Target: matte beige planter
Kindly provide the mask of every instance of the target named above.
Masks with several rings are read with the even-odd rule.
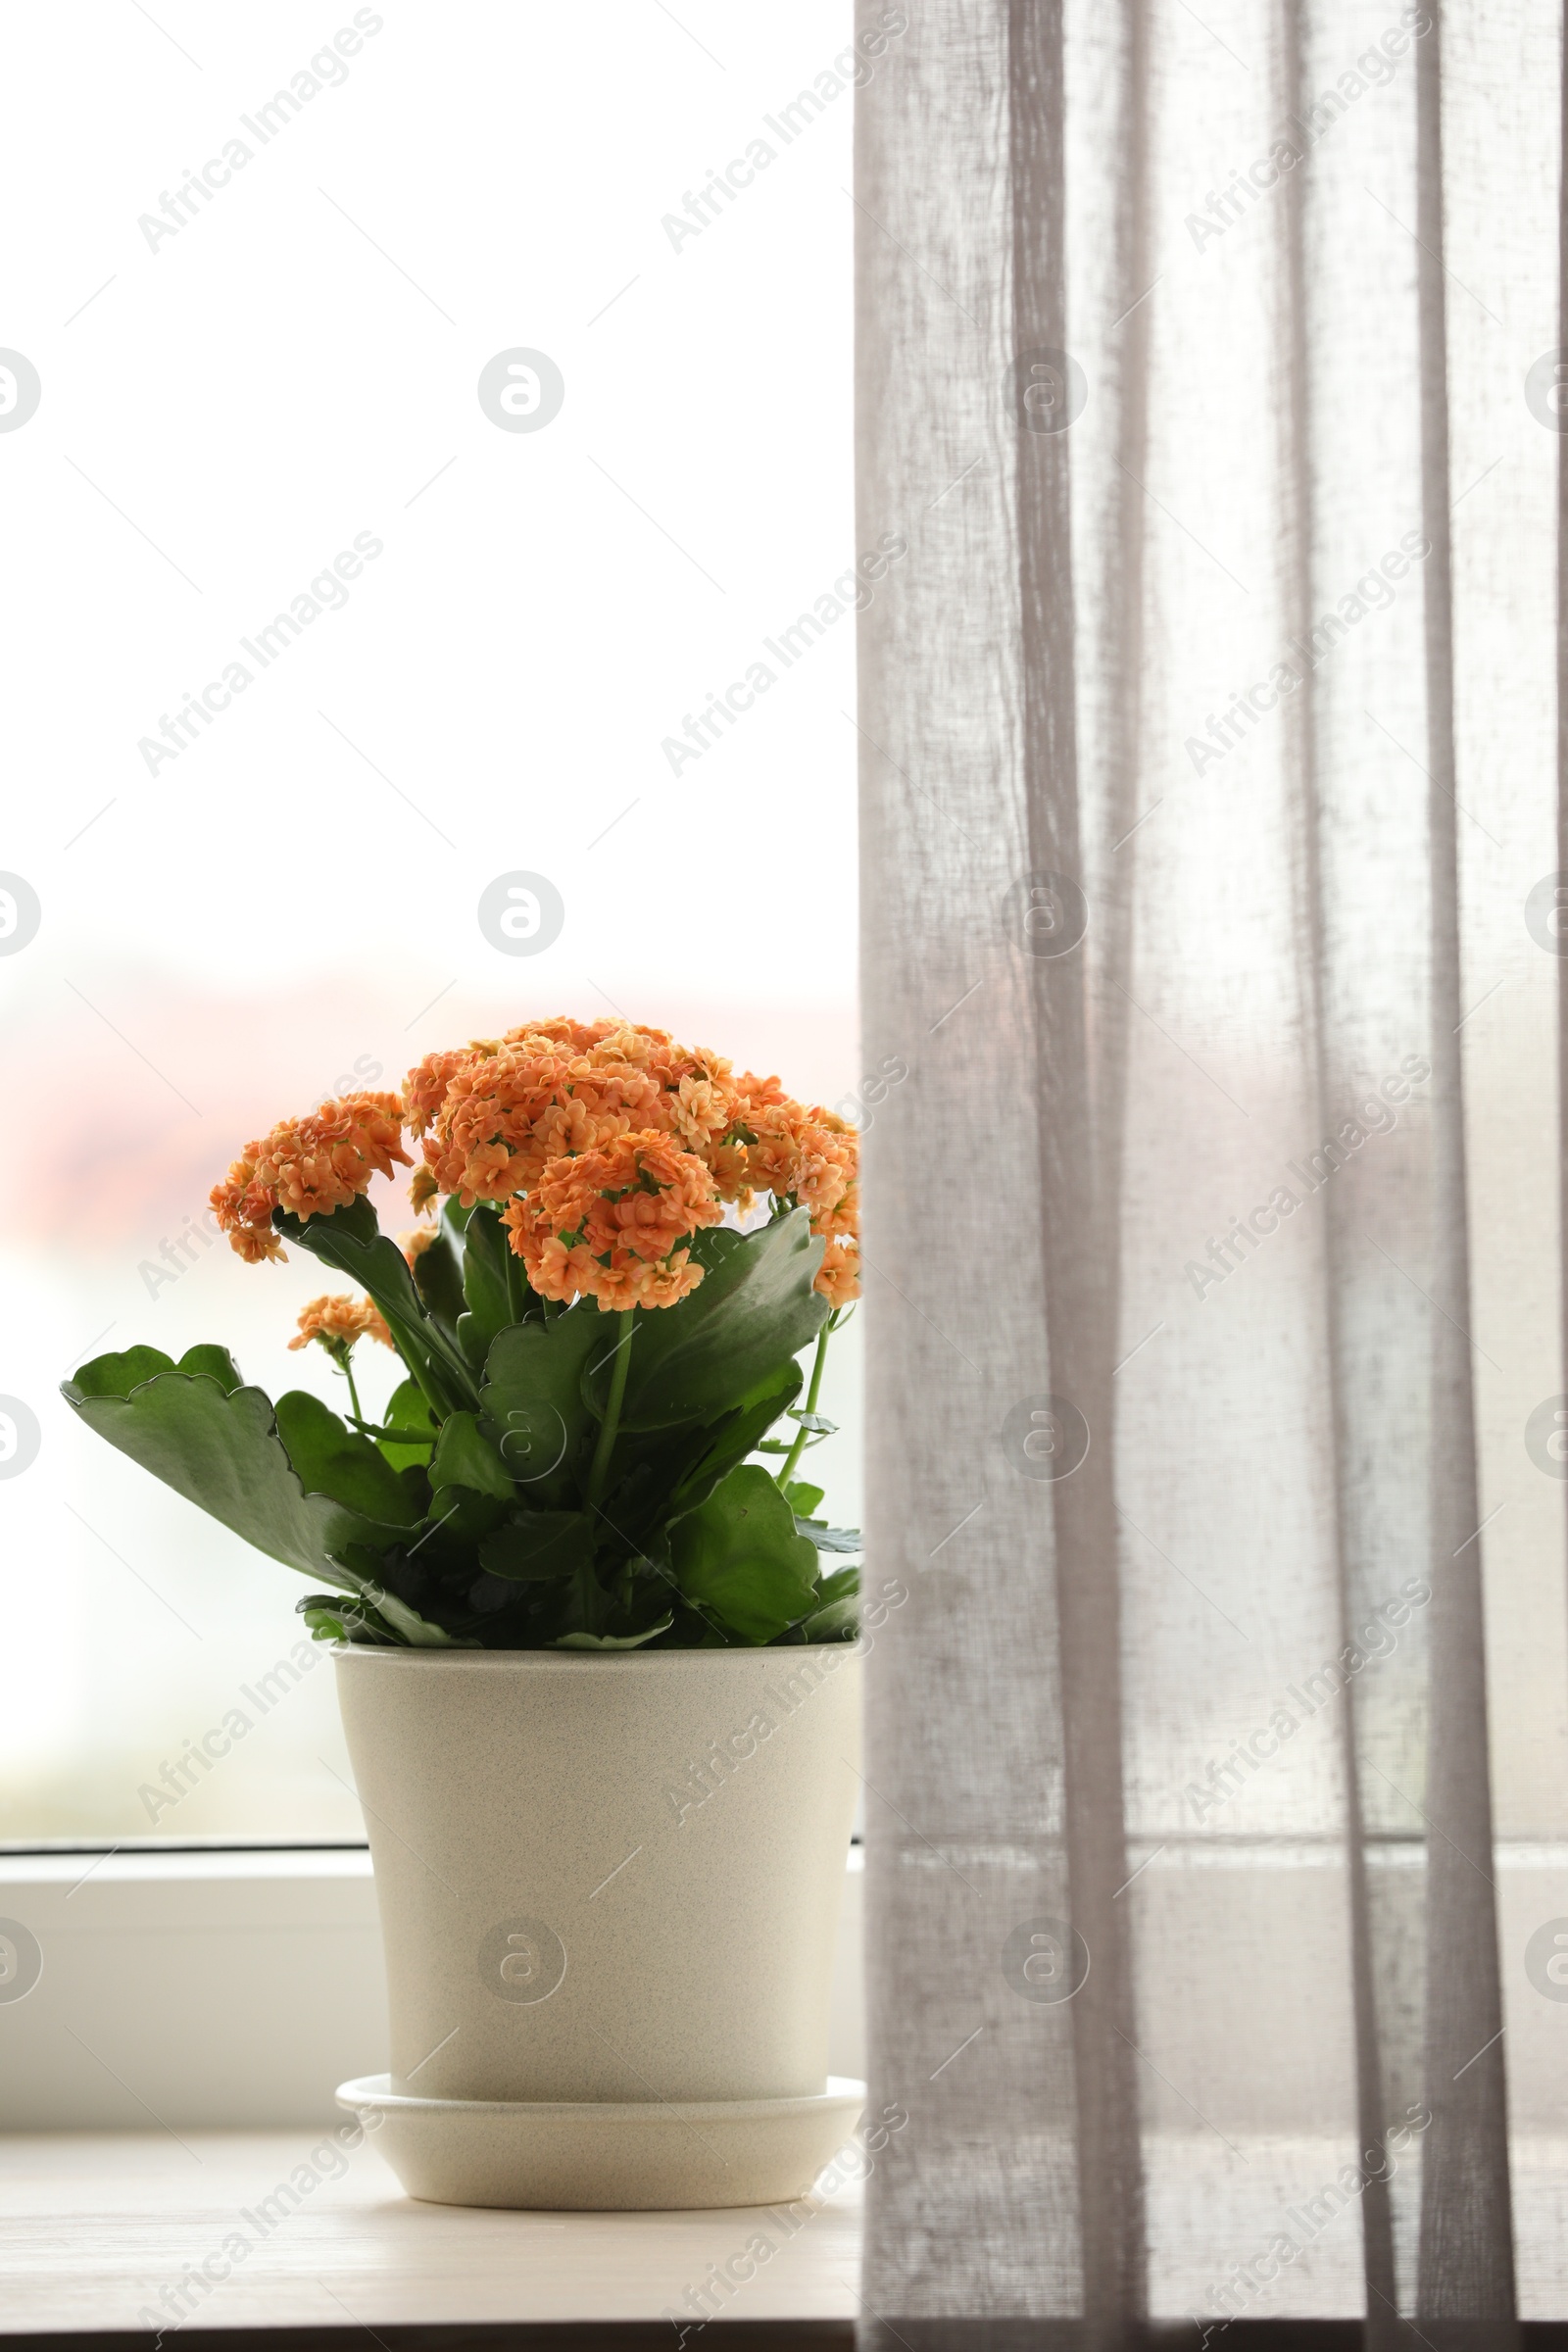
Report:
[[[338,1648],[339,1697],[371,1847],[388,1976],[391,2076],[343,2088],[343,2102],[396,2119],[383,2143],[410,2192],[446,2201],[567,2207],[761,2202],[799,2194],[852,2130],[858,2086],[826,2083],[829,1988],[847,1848],[858,1786],[860,1656],[845,1645],[656,1653],[461,1652]],[[733,2102],[745,2154],[713,2167],[733,2136],[681,2110]],[[610,2152],[610,2116],[570,2116],[584,2105],[633,2108]],[[470,2130],[453,2102],[476,2104]],[[713,2195],[726,2175],[740,2193]]]

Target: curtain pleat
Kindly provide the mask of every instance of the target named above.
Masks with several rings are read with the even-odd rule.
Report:
[[[1314,557],[1314,413],[1310,360],[1313,326],[1307,231],[1309,163],[1288,175],[1279,209],[1285,397],[1280,406],[1284,599],[1294,639],[1304,640],[1318,609],[1319,567]],[[1286,722],[1290,788],[1298,801],[1305,1008],[1314,1130],[1327,1133],[1341,1072],[1332,1035],[1331,912],[1326,902],[1322,745],[1313,673],[1308,672],[1291,705]],[[1384,2056],[1363,1780],[1359,1690],[1347,1688],[1341,1725],[1356,2111],[1361,2154],[1381,2156],[1397,2108]],[[1354,1475],[1355,1388],[1350,1293],[1355,1280],[1353,1203],[1336,1190],[1325,1202],[1323,1248],[1325,1346],[1333,1465],[1330,1534],[1341,1641],[1348,1643],[1371,1592],[1347,1503]],[[1392,2181],[1382,2161],[1372,2166],[1362,2201],[1368,2352],[1390,2352],[1402,2339],[1395,2250]],[[1283,0],[1283,117],[1299,121],[1311,101],[1309,0]]]
[[[1137,0],[958,0],[906,13],[857,103],[858,542],[901,533],[909,555],[859,616],[863,1035],[867,1064],[906,1067],[865,1134],[869,1687],[866,1816],[871,2111],[903,2115],[867,2179],[866,2329],[924,2351],[990,2318],[1109,2346],[1153,2322],[1359,2316],[1372,2352],[1419,2340],[1506,2352],[1517,2319],[1568,2312],[1550,2096],[1536,2087],[1559,2015],[1542,1956],[1568,1898],[1568,1579],[1539,1398],[1563,1383],[1561,1310],[1544,1305],[1529,1220],[1568,1212],[1568,956],[1544,966],[1524,904],[1549,857],[1568,871],[1568,480],[1521,383],[1541,345],[1568,341],[1568,233],[1537,204],[1540,60],[1551,59],[1552,174],[1568,116],[1558,14],[1540,0],[1390,9],[1377,0],[1285,0],[1155,13]],[[1548,473],[1560,500],[1553,549],[1522,519]],[[1556,799],[1534,754],[1556,733]]]
[[[1416,55],[1417,217],[1423,534],[1431,546],[1425,580],[1425,677],[1428,721],[1433,1100],[1432,1541],[1427,1807],[1432,1829],[1427,1857],[1426,2097],[1434,2119],[1423,2149],[1418,2315],[1439,2320],[1513,2319],[1514,2278],[1485,1671],[1484,1543],[1477,1469],[1463,1063],[1459,1033],[1464,1014],[1458,872],[1450,475],[1442,10]]]
[[[1090,1003],[1087,951],[1029,956],[1042,1227],[1043,1317],[1051,1385],[1047,1443],[1076,1450],[1081,1421],[1089,1451],[1071,1475],[1039,1482],[1039,1508],[1052,1507],[1064,1754],[1063,1803],[1068,1919],[1093,1960],[1071,2006],[1083,2292],[1088,2313],[1109,2329],[1144,2310],[1143,2218],[1136,2034],[1126,1919],[1115,1903],[1128,1875],[1122,1767],[1119,1583],[1112,1382],[1118,1304],[1122,1018],[1114,1005]],[[1020,779],[1026,802],[1030,870],[1046,893],[1086,872],[1085,814],[1079,791],[1070,431],[1021,432],[1016,465]],[[1065,80],[1060,0],[1013,0],[1007,24],[1014,350],[1059,352],[1066,348]],[[1125,761],[1108,808],[1125,809],[1131,762]]]

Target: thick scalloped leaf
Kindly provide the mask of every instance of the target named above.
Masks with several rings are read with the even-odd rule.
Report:
[[[703,1283],[671,1308],[637,1311],[620,1425],[629,1432],[711,1420],[764,1384],[813,1339],[831,1309],[812,1288],[825,1245],[810,1233],[808,1211],[798,1208],[746,1236],[719,1226],[694,1236],[689,1248],[706,1269]],[[585,1374],[585,1391],[596,1411],[602,1411],[609,1374],[602,1361]]]
[[[669,1532],[670,1563],[682,1596],[748,1643],[767,1643],[807,1615],[816,1598],[817,1557],[813,1544],[796,1533],[793,1512],[771,1476],[757,1464],[733,1469],[705,1503],[674,1523]]]
[[[122,1397],[157,1374],[174,1371],[173,1359],[151,1346],[139,1345],[123,1352],[109,1352],[82,1365],[61,1391],[73,1404],[77,1396]]]
[[[310,1392],[294,1391],[279,1396],[273,1408],[278,1434],[308,1494],[325,1494],[376,1523],[405,1530],[420,1525],[426,1514],[428,1488],[421,1472],[394,1470],[371,1441],[351,1430],[323,1401]]]
[[[672,1518],[706,1500],[726,1474],[755,1450],[766,1431],[787,1408],[802,1386],[802,1370],[792,1359],[764,1385],[760,1395],[737,1401],[737,1408],[712,1424],[704,1434],[708,1442],[686,1467],[669,1496],[664,1515]]]
[[[442,1426],[430,1466],[429,1479],[433,1490],[461,1487],[510,1502],[516,1492],[501,1456],[492,1442],[481,1433],[477,1416],[462,1411],[449,1416]]]
[[[616,1319],[600,1315],[596,1306],[583,1304],[557,1315],[549,1322],[531,1320],[503,1328],[489,1350],[481,1393],[482,1428],[498,1448],[512,1478],[542,1505],[564,1500],[593,1419],[582,1392],[584,1368],[597,1351],[613,1346]]]
[[[266,1554],[340,1590],[353,1589],[336,1556],[354,1542],[381,1549],[403,1529],[371,1518],[324,1493],[308,1493],[280,1438],[270,1401],[259,1388],[241,1387],[227,1396],[213,1377],[162,1368],[124,1394],[93,1389],[87,1379],[115,1359],[101,1358],[62,1390],[80,1419],[110,1443]]]

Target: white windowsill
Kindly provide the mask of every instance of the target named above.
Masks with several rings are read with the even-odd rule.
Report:
[[[442,2207],[407,2200],[373,2140],[310,2161],[345,2118],[332,2101],[337,2082],[385,2069],[386,2017],[380,1940],[368,1853],[361,1849],[0,1854],[0,1919],[21,1920],[41,1945],[44,1969],[29,1994],[0,2006],[0,2263],[8,2330],[128,2328],[204,2261],[230,2274],[189,2302],[187,2325],[224,2327],[657,2318],[685,2303],[712,2270],[738,2260],[743,2279],[713,2311],[748,2319],[851,2319],[857,2312],[860,2189],[852,2182],[812,2199],[809,2219],[760,2210],[662,2215],[527,2215]],[[836,1975],[829,2071],[863,2074],[860,1977],[861,1854],[850,1853]],[[303,2163],[319,2180],[274,2230],[245,2218]],[[773,2249],[761,2263],[744,2251],[760,2230]],[[236,2230],[248,2249],[236,2263],[222,2245]]]
[[[0,2003],[0,2132],[238,2130],[335,2124],[343,2120],[332,2096],[339,2082],[386,2069],[386,2010],[380,1937],[368,1851],[299,1848],[0,1856],[0,1919],[20,1920],[42,1947],[42,1975],[24,1999]],[[828,2072],[857,2079],[865,2073],[860,1981],[862,1856],[851,1848],[840,1930]]]
[[[740,2279],[720,2298],[709,2287],[711,2315],[746,2319],[850,2319],[858,2313],[860,2189],[853,2184],[787,2214],[771,2208],[661,2215],[523,2215],[408,2201],[373,2143],[366,2142],[267,2233],[256,2208],[322,2143],[308,2131],[185,2133],[183,2147],[162,2132],[0,2137],[0,2264],[8,2331],[131,2329],[171,2292],[205,2263],[220,2275],[209,2292],[187,2286],[184,2324],[196,2328],[304,2326],[380,2328],[392,2323],[654,2320],[680,2309],[696,2327],[704,2306],[687,2300],[716,2269],[735,2264]],[[748,2246],[760,2232],[772,2250],[761,2260]],[[223,2245],[236,2232],[247,2248],[239,2261]]]

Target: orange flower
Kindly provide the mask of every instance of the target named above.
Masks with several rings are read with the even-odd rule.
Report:
[[[776,1076],[736,1075],[726,1058],[679,1046],[667,1032],[618,1020],[577,1023],[564,1016],[534,1021],[453,1053],[432,1054],[409,1077],[404,1093],[408,1125],[423,1138],[424,1162],[411,1181],[411,1199],[421,1209],[445,1192],[471,1205],[475,1200],[512,1201],[534,1196],[559,1167],[638,1137],[659,1136],[707,1170],[708,1195],[747,1212],[759,1191],[807,1207],[814,1234],[853,1244],[858,1231],[858,1138],[842,1117],[787,1097]],[[600,1250],[559,1238],[577,1229],[520,1209],[513,1232],[530,1234],[530,1279],[550,1297],[600,1296],[634,1279],[625,1267],[609,1284]],[[836,1301],[857,1294],[858,1253],[830,1250],[816,1287]]]
[[[231,1247],[248,1262],[281,1258],[284,1253],[271,1224],[272,1211],[280,1206],[303,1220],[346,1205],[367,1191],[374,1174],[391,1175],[393,1163],[413,1164],[401,1146],[402,1102],[396,1095],[360,1092],[326,1102],[301,1118],[282,1121],[263,1140],[252,1142],[210,1197],[220,1229],[229,1234]]]
[[[339,1361],[360,1338],[371,1337],[389,1348],[394,1345],[390,1331],[376,1306],[368,1298],[358,1299],[346,1295],[324,1295],[311,1301],[298,1317],[298,1335],[288,1343],[290,1350],[303,1349],[313,1339],[318,1341]]]
[[[439,1192],[454,1194],[468,1207],[477,1200],[506,1200],[535,1185],[552,1159],[592,1149],[619,1135],[673,1125],[657,1062],[669,1045],[661,1033],[643,1033],[623,1024],[579,1025],[553,1022],[536,1031],[520,1031],[493,1046],[484,1040],[463,1055],[430,1057],[411,1076],[406,1094],[411,1125],[432,1127],[422,1146],[425,1162],[411,1190],[419,1206]],[[545,1030],[574,1028],[577,1037],[551,1037]]]
[[[523,1259],[532,1287],[545,1297],[568,1300],[580,1295],[595,1297],[602,1311],[673,1305],[701,1282],[704,1270],[678,1245],[698,1229],[720,1222],[723,1214],[709,1171],[702,1160],[654,1130],[617,1135],[603,1145],[550,1161],[527,1199],[514,1199],[504,1213],[514,1250]]]
[[[830,1238],[827,1243],[822,1265],[813,1286],[835,1308],[849,1304],[860,1296],[859,1274],[860,1260],[858,1240],[854,1239]]]

